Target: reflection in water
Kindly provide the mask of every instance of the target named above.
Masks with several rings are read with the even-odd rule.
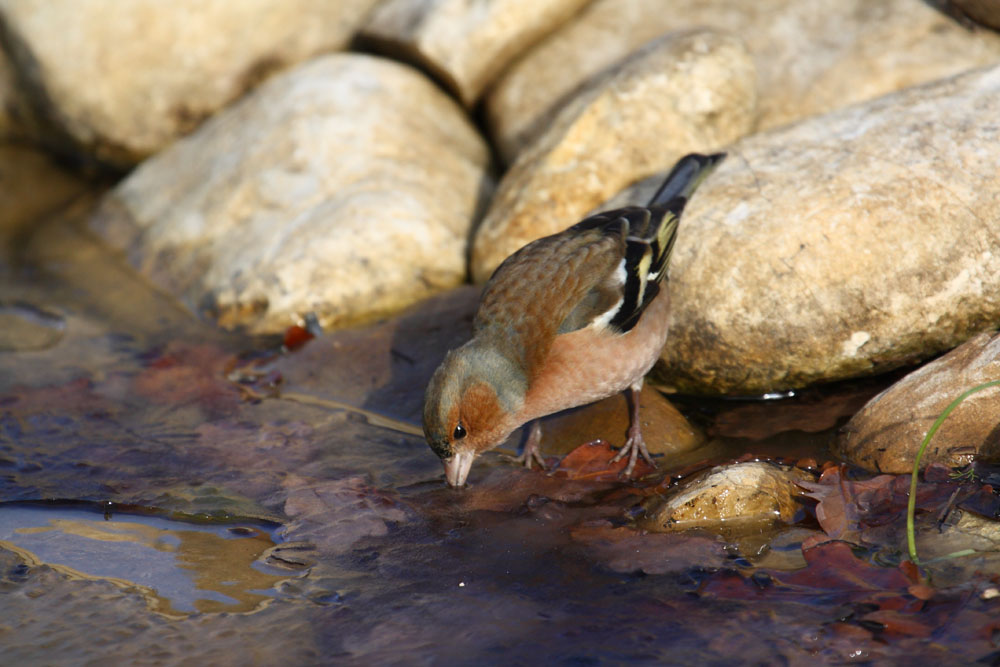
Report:
[[[15,550],[30,562],[48,565],[71,577],[108,580],[126,589],[140,590],[152,610],[172,616],[194,613],[248,613],[260,609],[272,599],[274,586],[289,575],[268,573],[257,562],[257,558],[274,543],[266,532],[251,526],[193,525],[152,517],[117,515],[111,520],[94,519],[95,513],[77,509],[0,506],[0,547]]]

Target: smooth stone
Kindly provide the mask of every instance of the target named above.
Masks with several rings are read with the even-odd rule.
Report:
[[[949,404],[965,391],[986,382],[1000,379],[1000,336],[985,333],[976,336],[947,354],[911,373],[874,398],[847,423],[833,448],[836,455],[851,463],[873,471],[898,474],[912,472],[914,459],[928,430]],[[948,416],[930,442],[921,460],[921,468],[935,461],[954,467],[967,465],[975,460],[997,461],[1000,457],[1000,386],[982,390],[968,397]]]
[[[798,499],[804,494],[795,482],[815,479],[812,475],[800,469],[778,466],[763,462],[748,462],[717,467],[688,481],[665,496],[653,496],[645,502],[646,515],[640,522],[641,527],[652,532],[668,532],[693,529],[701,529],[724,532],[730,536],[783,523],[791,523],[802,506]]]
[[[194,0],[132,0],[124,3],[113,0],[0,0],[0,22],[7,50],[32,102],[49,124],[51,131],[40,136],[66,150],[83,152],[118,167],[128,167],[163,148],[274,73],[316,55],[345,47],[376,0],[299,0],[295,1],[251,0],[208,4]]]
[[[217,115],[192,134],[144,163],[109,194],[92,220],[92,228],[112,246],[124,250],[130,263],[152,282],[228,329],[242,329],[254,333],[280,333],[312,311],[324,328],[345,326],[377,318],[465,281],[467,239],[481,200],[490,192],[489,150],[460,107],[415,69],[382,58],[353,54],[335,54],[318,58],[269,81],[239,103]]]
[[[389,0],[378,5],[358,37],[378,50],[410,62],[428,71],[445,85],[468,107],[472,107],[486,88],[508,63],[583,7],[590,0],[493,0],[471,3],[466,0]]]
[[[530,241],[563,230],[625,186],[649,174],[668,168],[686,152],[711,150],[735,140],[751,129],[756,101],[754,65],[741,41],[736,36],[704,30],[669,35],[646,45],[619,66],[599,77],[562,108],[544,135],[519,156],[500,183],[487,215],[477,231],[472,252],[472,273],[475,280],[484,282],[506,257]]]
[[[580,85],[645,42],[667,32],[696,27],[711,27],[739,34],[753,56],[759,79],[759,129],[769,128],[1000,60],[1000,36],[983,31],[973,33],[920,0],[854,0],[832,3],[822,0],[704,0],[700,2],[671,2],[667,0],[598,0],[506,69],[484,100],[490,130],[503,158],[509,163],[548,126],[552,116]]]
[[[65,320],[61,316],[26,303],[19,302],[7,303],[0,301],[0,352],[25,351],[34,351],[41,350],[54,346],[64,337],[66,326]]]
[[[582,444],[597,440],[603,440],[617,447],[624,446],[630,424],[630,410],[624,392],[585,407],[557,414],[541,421],[542,436],[541,447],[543,453],[565,455]],[[669,464],[672,456],[694,450],[705,442],[705,435],[687,420],[664,396],[650,386],[644,386],[640,396],[640,421],[644,438],[650,453],[666,455],[662,462]]]
[[[1000,237],[996,234],[1000,185],[1000,125],[983,120],[1000,117],[1000,69],[1000,65],[906,90],[741,140],[727,149],[729,156],[698,190],[684,214],[670,269],[672,307],[670,335],[655,373],[663,386],[690,393],[756,395],[878,373],[911,364],[952,348],[1000,320]],[[647,200],[662,179],[661,173],[606,203],[606,207]]]

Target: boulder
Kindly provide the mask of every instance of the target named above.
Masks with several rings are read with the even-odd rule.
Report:
[[[757,530],[780,523],[791,523],[802,505],[797,499],[805,494],[797,485],[798,481],[813,481],[813,475],[797,468],[779,466],[764,462],[748,462],[717,467],[672,490],[665,496],[652,496],[645,502],[646,514],[639,526],[653,532],[666,532],[698,528],[725,532],[732,537],[734,533]]]
[[[206,3],[195,0],[133,0],[123,3],[112,0],[0,0],[0,36],[32,101],[65,148],[85,152],[114,165],[126,168],[159,150],[275,72],[320,53],[343,48],[376,0],[296,0],[292,1],[260,0]]]
[[[107,196],[92,220],[92,228],[112,246],[123,249],[132,265],[156,284],[227,328],[240,328],[255,333],[278,333],[312,311],[324,327],[342,326],[376,318],[464,281],[467,238],[480,202],[490,191],[489,149],[458,105],[422,75],[408,66],[366,55],[338,54],[321,57],[268,81],[239,103],[215,116],[194,133],[142,164]]]
[[[510,66],[486,97],[486,112],[491,131],[504,159],[509,162],[547,126],[554,114],[579,86],[608,66],[632,53],[641,44],[666,32],[707,26],[732,32],[744,39],[754,59],[759,79],[759,129],[765,129],[1000,60],[1000,35],[979,31],[974,33],[920,0],[851,0],[833,3],[823,0],[705,0],[697,3],[665,0],[598,0]]]
[[[561,230],[579,221],[587,212],[630,183],[673,164],[683,153],[704,151],[727,144],[746,133],[752,125],[756,100],[754,67],[741,41],[728,34],[704,30],[667,35],[646,45],[621,64],[598,78],[562,108],[545,133],[527,150],[523,152],[501,181],[487,214],[476,234],[472,256],[472,273],[475,280],[485,281],[505,258],[526,243]]]
[[[851,419],[834,445],[834,452],[846,461],[873,471],[899,474],[911,472],[915,457],[928,430],[949,405],[964,392],[986,382],[1000,379],[1000,335],[983,334],[976,336],[947,354],[911,373],[874,398]],[[990,387],[972,394],[956,407],[937,430],[921,460],[921,468],[935,461],[954,467],[966,465],[978,459],[994,462],[1000,459],[1000,387]]]
[[[699,189],[685,211],[670,269],[671,329],[657,377],[672,389],[698,393],[753,395],[879,373],[931,357],[1000,322],[1000,205],[1000,126],[991,120],[1000,117],[1000,65],[903,91],[741,140],[727,149],[730,155]],[[645,201],[663,177],[660,173],[606,205]]]
[[[427,70],[445,85],[468,107],[472,107],[482,92],[509,62],[584,6],[590,0],[492,0],[488,2],[470,3],[466,0],[388,0],[378,6],[359,36],[377,50],[399,57]]]

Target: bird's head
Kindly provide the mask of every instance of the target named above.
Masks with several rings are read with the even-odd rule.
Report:
[[[524,400],[527,383],[524,375],[516,365],[496,349],[473,340],[448,354],[431,379],[426,392],[423,423],[425,436],[431,448],[443,462],[448,483],[456,487],[464,485],[473,460],[481,453],[500,445],[522,423],[517,416]]]

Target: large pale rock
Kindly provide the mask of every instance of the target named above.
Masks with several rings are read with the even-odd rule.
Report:
[[[797,485],[798,481],[812,481],[814,476],[797,468],[780,467],[763,462],[750,462],[718,467],[687,482],[664,497],[652,496],[645,504],[647,513],[640,526],[655,533],[698,528],[725,532],[729,534],[753,531],[779,523],[791,523],[802,505],[797,499],[805,494]]]
[[[730,155],[699,189],[685,211],[670,269],[672,304],[670,337],[662,355],[661,380],[678,390],[708,393],[756,394],[877,373],[917,361],[953,347],[1000,319],[1000,143],[1000,66],[914,88],[742,140],[729,148]],[[645,201],[657,185],[661,174],[608,203]]]
[[[916,454],[928,430],[949,404],[964,392],[983,383],[1000,379],[1000,335],[991,336],[984,333],[973,338],[951,352],[911,373],[871,400],[845,427],[834,448],[836,454],[847,461],[874,471],[893,473],[911,472]],[[995,461],[1000,457],[1000,387],[990,387],[970,395],[947,417],[931,440],[921,460],[921,468],[934,461],[953,466],[965,465],[979,458]]]
[[[471,267],[475,280],[486,280],[504,258],[530,241],[561,230],[577,222],[587,212],[630,183],[673,164],[683,153],[713,149],[744,135],[752,124],[756,99],[754,67],[742,43],[733,36],[713,31],[695,31],[669,35],[646,45],[616,69],[606,73],[564,107],[543,136],[524,153],[504,176],[489,210],[475,237]]]
[[[126,167],[159,150],[272,73],[314,55],[344,47],[376,0],[242,0],[238,1],[151,0],[0,0],[0,26],[4,42],[35,104],[65,140],[107,162]]]
[[[509,162],[548,124],[553,114],[581,83],[628,54],[645,41],[669,31],[706,26],[731,31],[743,38],[754,58],[759,76],[760,130],[1000,60],[1000,36],[983,31],[972,33],[920,0],[762,0],[748,3],[744,0],[599,0],[527,53],[508,68],[486,98],[486,110],[491,130],[504,158]]]
[[[131,263],[152,281],[227,327],[259,332],[279,332],[311,310],[325,327],[346,325],[390,312],[464,280],[467,237],[480,200],[490,192],[489,150],[458,105],[416,70],[378,57],[345,54],[322,57],[269,81],[241,102],[212,118],[194,133],[142,164],[109,195],[93,220],[93,228],[112,245],[124,249]]]
[[[387,0],[378,6],[360,36],[379,50],[401,57],[426,69],[451,89],[467,107],[471,107],[486,87],[509,62],[544,35],[551,32],[590,0],[488,0],[471,3],[466,0]]]

